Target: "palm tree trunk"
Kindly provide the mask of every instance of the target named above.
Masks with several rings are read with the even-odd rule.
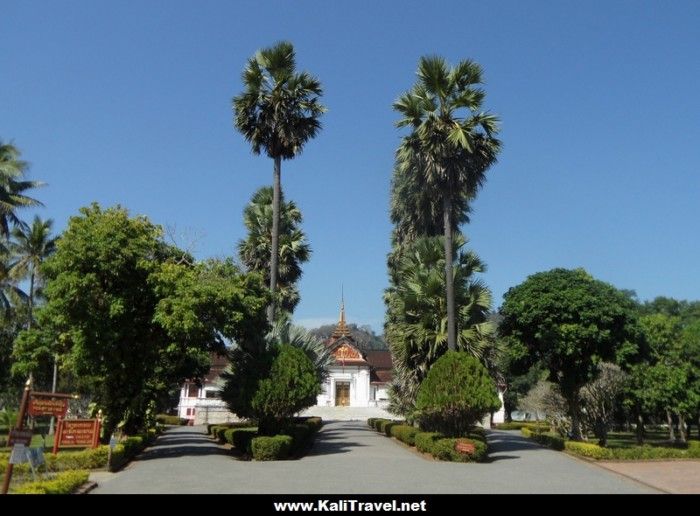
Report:
[[[271,244],[270,279],[270,290],[272,297],[268,310],[268,320],[271,325],[274,323],[275,315],[275,295],[277,283],[279,251],[279,220],[280,204],[281,182],[281,157],[277,155],[274,159],[273,190],[273,214]]]
[[[31,329],[33,321],[33,299],[34,293],[35,273],[32,267],[32,271],[30,275],[30,286],[28,302],[28,322],[27,329]]]
[[[456,351],[456,331],[455,308],[455,301],[453,275],[453,247],[451,211],[451,199],[448,192],[443,192],[444,243],[445,257],[445,274],[446,286],[447,308],[448,342],[448,349]]]

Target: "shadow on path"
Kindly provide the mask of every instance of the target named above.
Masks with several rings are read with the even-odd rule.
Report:
[[[170,458],[188,456],[207,456],[220,455],[231,456],[230,452],[211,439],[203,430],[191,429],[187,429],[176,427],[168,430],[160,436],[154,445],[143,452],[138,456],[137,461],[144,461],[163,458]]]

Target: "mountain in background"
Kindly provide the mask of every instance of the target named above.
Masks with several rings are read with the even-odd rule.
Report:
[[[382,336],[376,335],[370,326],[366,325],[358,327],[356,324],[347,324],[347,328],[349,329],[354,340],[357,345],[362,351],[381,350],[388,350],[387,346]],[[313,335],[324,341],[328,340],[338,324],[328,324],[320,327],[307,330]]]

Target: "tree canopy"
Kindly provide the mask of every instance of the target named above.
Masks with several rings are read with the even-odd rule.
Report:
[[[558,384],[570,407],[572,419],[572,432],[576,438],[580,438],[579,388],[596,377],[598,363],[604,361],[621,362],[637,352],[639,335],[637,329],[634,303],[625,295],[610,285],[595,279],[582,269],[554,269],[529,276],[525,282],[509,290],[506,294],[500,311],[503,318],[500,329],[504,336],[511,337],[513,342],[524,347],[523,361],[533,364],[540,360],[549,371],[549,379]]]
[[[266,331],[264,308],[269,298],[259,276],[242,274],[231,262],[208,262],[191,266],[176,261],[181,252],[163,243],[161,229],[144,217],[132,217],[121,207],[104,209],[95,204],[80,210],[80,215],[71,218],[67,228],[58,241],[56,253],[45,262],[42,269],[46,278],[46,302],[37,315],[40,328],[29,332],[48,334],[65,356],[65,365],[75,373],[81,391],[89,395],[105,413],[108,433],[120,423],[127,432],[140,431],[149,410],[158,398],[188,377],[195,378],[205,373],[209,365],[209,352],[224,350],[225,339],[245,339]]]

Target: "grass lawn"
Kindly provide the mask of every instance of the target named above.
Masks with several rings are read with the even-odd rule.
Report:
[[[631,448],[637,446],[636,435],[630,432],[609,432],[607,447],[612,448]],[[674,443],[669,441],[669,436],[668,431],[664,430],[645,431],[644,444],[655,447],[678,447]],[[589,436],[589,441],[595,443],[597,439],[593,436]],[[697,438],[691,438],[690,441],[697,441]]]

